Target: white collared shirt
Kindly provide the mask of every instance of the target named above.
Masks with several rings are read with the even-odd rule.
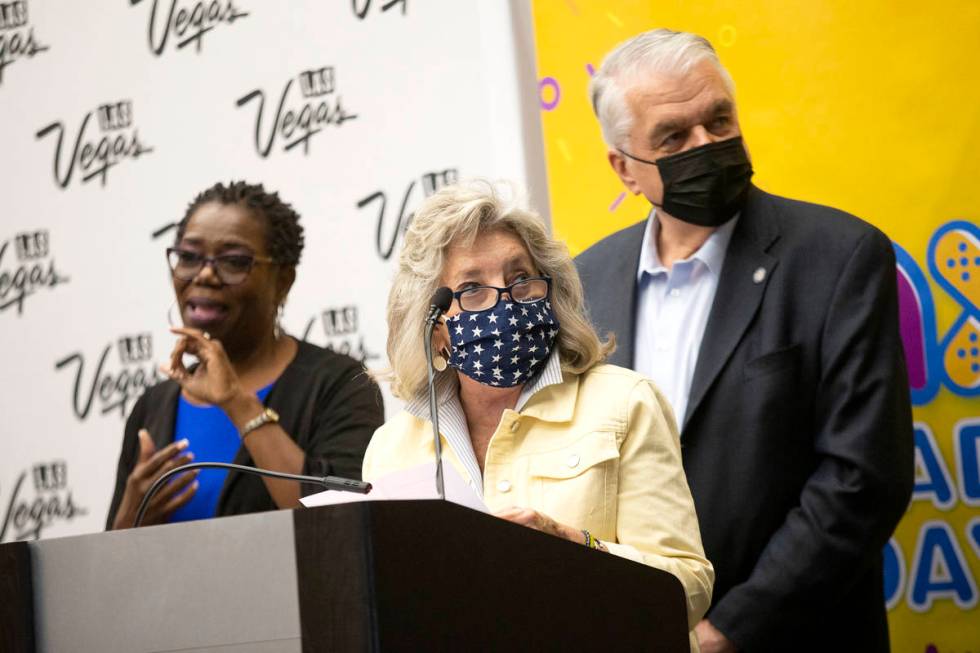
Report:
[[[434,383],[438,407],[440,432],[458,457],[471,479],[481,479],[482,475],[471,441],[466,419],[458,395],[459,381],[455,369],[451,368],[437,375]],[[545,365],[531,382],[524,384],[514,409],[518,414],[527,402],[534,394],[548,386],[563,383],[559,352],[557,346],[552,349]],[[428,394],[424,393],[405,405],[405,411],[422,420],[429,420],[429,409]],[[470,484],[482,497],[484,488],[478,483]]]
[[[634,342],[635,359],[634,368],[654,381],[673,407],[679,428],[683,426],[691,385],[699,351],[727,249],[738,216],[719,227],[693,255],[666,268],[660,261],[657,245],[659,221],[654,210],[646,224],[637,274],[637,309]]]

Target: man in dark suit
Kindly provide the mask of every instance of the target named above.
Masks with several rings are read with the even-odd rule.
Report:
[[[908,504],[914,477],[912,419],[898,321],[894,258],[889,239],[874,227],[841,211],[773,196],[751,185],[751,165],[741,139],[732,83],[707,40],[695,35],[656,29],[629,40],[610,54],[592,80],[592,99],[608,146],[609,162],[631,192],[644,194],[654,207],[649,219],[605,238],[577,258],[593,319],[601,331],[615,332],[619,346],[610,361],[651,375],[672,402],[680,428],[684,465],[696,504],[706,553],[717,571],[712,607],[696,629],[703,651],[888,651],[889,647],[883,591],[882,549]]]

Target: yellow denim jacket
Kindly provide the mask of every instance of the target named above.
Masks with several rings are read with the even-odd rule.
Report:
[[[482,483],[471,475],[443,433],[443,459],[454,466],[465,480],[482,485],[484,503],[494,512],[513,506],[531,508],[569,526],[587,530],[604,542],[612,553],[675,574],[686,591],[689,628],[693,628],[709,607],[714,576],[712,564],[705,558],[693,501],[682,466],[679,438],[671,408],[652,382],[634,371],[610,365],[599,365],[580,375],[561,373],[562,380],[536,391],[518,411],[505,410],[488,446]],[[395,471],[431,461],[435,453],[430,422],[403,411],[376,430],[364,457],[363,478],[369,482]],[[697,647],[692,631],[692,650]]]

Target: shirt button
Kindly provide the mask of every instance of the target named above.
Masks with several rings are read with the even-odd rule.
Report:
[[[568,458],[566,463],[569,468],[573,468],[577,466],[580,462],[580,458],[578,454],[571,454]]]
[[[520,420],[516,420],[514,421],[513,421],[510,427],[511,432],[516,432],[520,427]]]
[[[497,483],[497,489],[502,493],[506,493],[510,491],[512,487],[510,481],[506,480],[502,480]]]
[[[669,295],[672,297],[678,297],[680,294],[680,290],[676,288],[669,290]]]

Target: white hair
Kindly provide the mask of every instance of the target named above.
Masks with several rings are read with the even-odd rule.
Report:
[[[730,91],[734,94],[734,83],[730,75],[721,63],[716,52],[708,40],[695,34],[664,29],[655,29],[643,33],[621,43],[607,55],[590,81],[589,92],[594,112],[599,120],[604,140],[611,147],[623,147],[632,124],[633,117],[626,101],[624,88],[639,75],[652,72],[685,75],[695,66],[703,61],[709,61],[716,67]]]

